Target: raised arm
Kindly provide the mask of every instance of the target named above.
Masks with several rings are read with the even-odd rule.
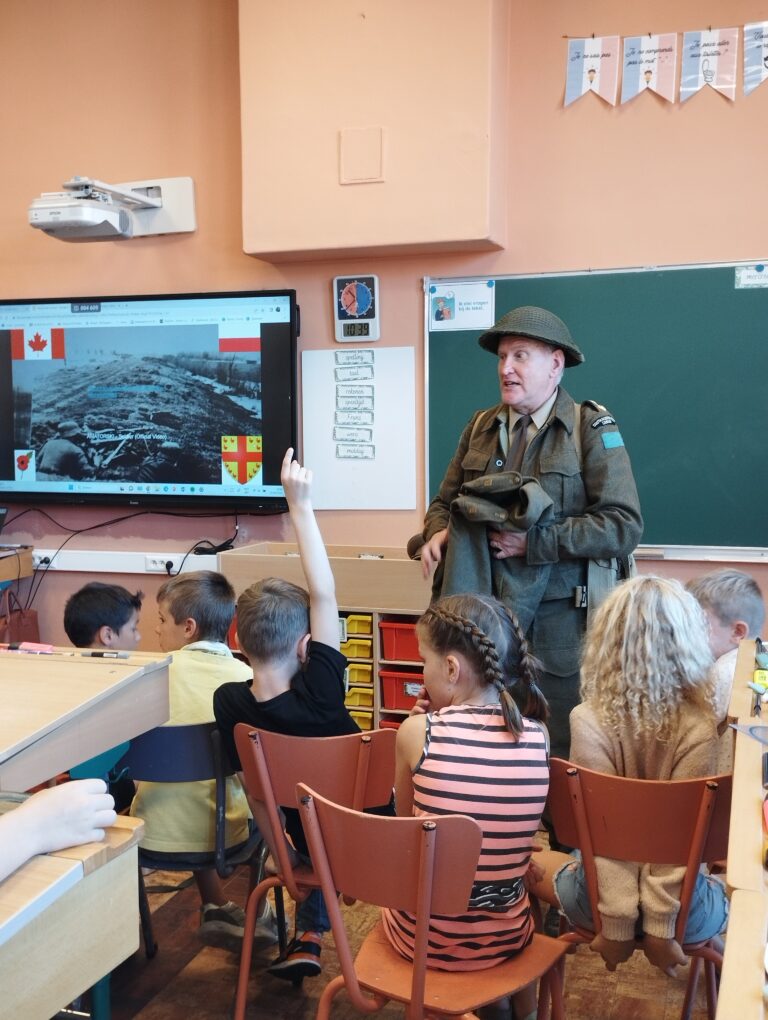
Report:
[[[288,448],[282,465],[281,478],[298,544],[300,556],[310,598],[310,631],[312,639],[334,648],[339,649],[340,638],[335,584],[323,539],[318,527],[311,501],[312,472],[293,459],[293,448]]]

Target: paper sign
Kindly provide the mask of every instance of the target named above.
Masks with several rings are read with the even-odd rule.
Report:
[[[429,331],[452,330],[473,330],[489,328],[495,322],[495,284],[493,280],[479,281],[455,282],[446,287],[433,283],[429,289]]]
[[[753,23],[744,26],[744,95],[748,95],[768,77],[768,21]]]
[[[764,264],[757,264],[749,266],[737,266],[735,269],[735,289],[768,287],[768,266]]]
[[[593,92],[612,105],[616,105],[619,65],[619,36],[569,40],[565,98],[564,106],[568,106],[587,92]]]
[[[707,84],[731,100],[735,100],[738,28],[729,28],[704,31],[685,32],[683,43],[682,72],[680,94],[681,101],[685,101]]]
[[[647,35],[624,38],[621,104],[627,102],[643,91],[651,91],[655,92],[670,102],[675,102],[675,85],[677,61],[677,36],[674,32],[661,35]]]

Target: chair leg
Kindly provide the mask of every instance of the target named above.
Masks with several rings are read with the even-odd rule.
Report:
[[[702,960],[698,957],[690,957],[690,971],[686,989],[686,992],[681,1014],[681,1020],[690,1020],[691,1013],[697,990]]]
[[[345,985],[345,981],[343,976],[339,975],[328,983],[323,991],[319,1001],[316,1016],[316,1020],[329,1020],[332,1003],[335,996]]]
[[[233,1013],[233,1020],[244,1020],[246,1008],[247,992],[253,949],[253,936],[255,929],[258,907],[261,899],[271,887],[276,886],[279,880],[274,877],[270,877],[254,888],[249,895],[246,906],[244,929]]]
[[[145,950],[145,954],[148,959],[152,959],[156,955],[158,947],[154,937],[151,916],[143,873],[141,866],[139,864],[138,871],[138,888],[140,923]]]
[[[110,1020],[111,1016],[110,974],[107,974],[94,985],[91,989],[91,1016],[92,1020]]]
[[[717,981],[717,970],[716,966],[712,961],[707,959],[704,963],[706,990],[708,1020],[715,1020],[718,994]]]

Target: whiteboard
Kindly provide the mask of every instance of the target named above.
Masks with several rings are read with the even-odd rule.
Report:
[[[416,508],[415,392],[415,352],[413,347],[387,347],[303,351],[302,359],[303,460],[305,465],[313,470],[313,504],[316,509],[412,510]]]

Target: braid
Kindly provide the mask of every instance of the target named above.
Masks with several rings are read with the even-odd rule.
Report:
[[[517,644],[519,663],[517,670],[510,664],[510,672],[514,678],[510,684],[510,693],[517,703],[522,714],[529,718],[546,723],[550,714],[548,704],[537,682],[542,667],[540,661],[531,653],[529,644],[517,619],[508,608],[504,606],[504,612]]]
[[[447,625],[461,636],[459,644],[464,646],[464,651],[474,659],[486,683],[498,691],[506,728],[516,736],[522,734],[523,726],[519,707],[507,686],[504,667],[496,643],[475,623],[467,617],[438,602],[429,607],[421,619],[426,623],[430,617]]]

